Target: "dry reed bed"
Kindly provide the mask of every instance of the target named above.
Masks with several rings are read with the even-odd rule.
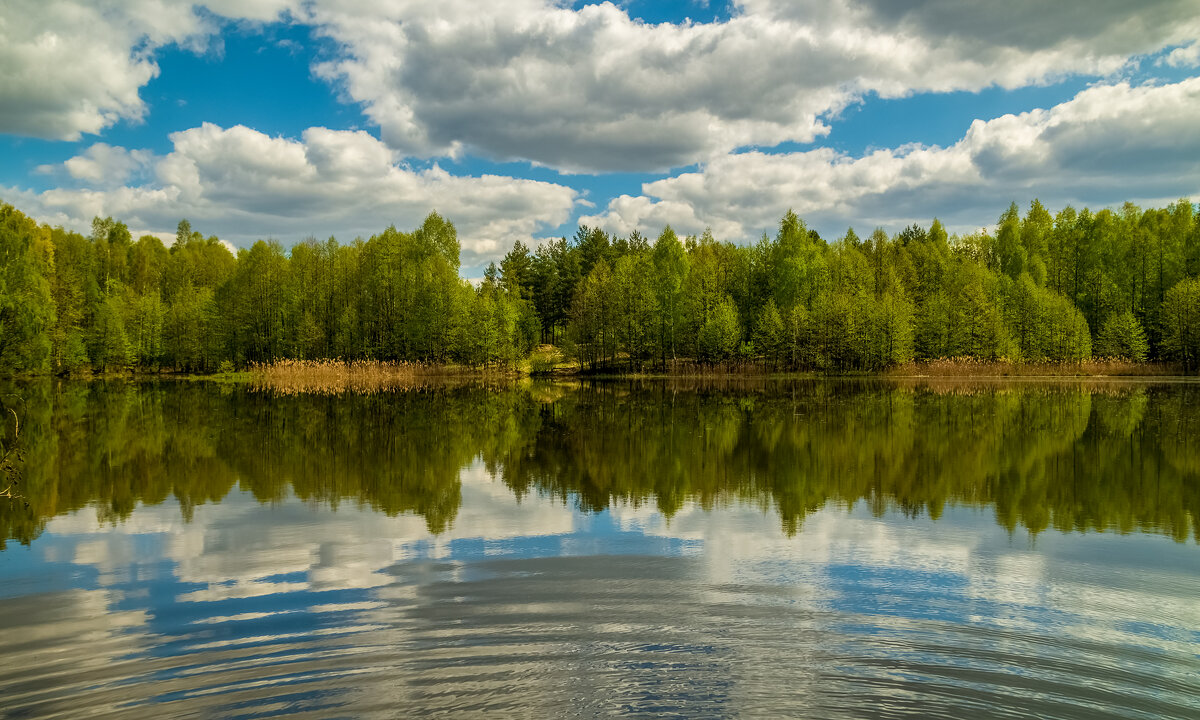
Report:
[[[417,363],[377,361],[345,361],[335,360],[281,360],[270,363],[252,364],[249,368],[251,385],[255,390],[287,395],[308,394],[334,395],[347,393],[366,394],[382,392],[419,390],[437,386],[468,384],[475,385],[495,385],[508,384],[516,375],[511,370]]]
[[[889,387],[909,393],[930,393],[935,395],[984,396],[1017,394],[1026,395],[1057,395],[1063,393],[1082,393],[1118,397],[1141,393],[1152,386],[1174,384],[1182,380],[1176,377],[1150,376],[1060,376],[966,376],[944,377],[889,377],[884,380]],[[1184,382],[1192,381],[1185,378]]]
[[[521,374],[512,368],[480,368],[465,366],[375,361],[309,360],[281,360],[266,364],[252,364],[249,369],[251,388],[281,394],[335,394],[417,390],[458,385],[508,386]],[[999,380],[1048,381],[1068,379],[1093,380],[1093,384],[1141,378],[1148,380],[1178,376],[1182,370],[1176,365],[1135,363],[1111,359],[1100,359],[1077,363],[1017,363],[1005,361],[983,361],[971,358],[951,358],[905,364],[878,374],[858,374],[853,377],[883,379],[944,391],[973,379],[985,384]],[[612,368],[610,376],[629,381],[666,381],[679,387],[730,388],[755,389],[772,385],[781,380],[802,381],[821,376],[810,374],[777,374],[761,363],[738,363],[714,366],[688,361],[674,361],[656,373]],[[558,377],[604,379],[605,372]]]
[[[1005,360],[985,360],[969,357],[957,357],[923,361],[916,361],[897,366],[883,373],[887,377],[899,378],[922,377],[950,378],[955,377],[1160,377],[1179,376],[1183,374],[1182,367],[1177,364],[1165,363],[1138,363],[1116,358],[1096,358],[1088,361],[1060,363],[1050,362],[1017,362]]]

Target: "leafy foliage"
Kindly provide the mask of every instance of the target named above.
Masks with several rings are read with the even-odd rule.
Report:
[[[1101,330],[1096,345],[1097,354],[1104,357],[1112,357],[1140,361],[1145,360],[1148,352],[1148,343],[1141,325],[1130,310],[1112,314]]]
[[[1178,284],[1167,293],[1162,311],[1163,319],[1163,346],[1167,356],[1183,363],[1186,369],[1191,370],[1200,367],[1200,278],[1191,278]]]
[[[236,367],[282,359],[331,359],[511,366],[523,362],[539,344],[557,345],[585,366],[633,369],[684,359],[710,363],[749,361],[784,370],[877,370],[908,361],[956,357],[1038,363],[1083,361],[1096,353],[1135,360],[1177,360],[1189,369],[1199,369],[1196,278],[1200,270],[1200,218],[1186,199],[1164,208],[1143,210],[1127,202],[1119,211],[1065,208],[1055,215],[1035,200],[1023,218],[1014,203],[999,217],[995,234],[950,235],[936,218],[928,228],[913,224],[892,237],[878,227],[863,239],[852,229],[829,243],[789,210],[774,233],[747,247],[719,241],[709,232],[682,238],[669,226],[651,243],[637,231],[623,238],[590,226],[532,249],[518,242],[476,287],[459,278],[460,246],[454,224],[433,212],[411,233],[394,228],[344,244],[310,238],[289,249],[265,240],[239,252],[181,220],[170,248],[152,235],[133,240],[126,225],[111,218],[96,218],[89,236],[38,225],[7,204],[0,208],[0,370],[10,373],[117,371],[132,367],[209,373],[225,361]]]

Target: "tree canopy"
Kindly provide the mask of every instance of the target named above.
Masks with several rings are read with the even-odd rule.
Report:
[[[908,227],[892,236],[879,227],[863,238],[852,229],[830,242],[788,210],[775,231],[746,246],[718,240],[709,232],[683,238],[668,226],[652,241],[635,231],[624,238],[590,226],[532,248],[518,242],[477,286],[460,278],[460,244],[454,224],[434,211],[411,233],[393,228],[348,243],[310,238],[288,249],[273,240],[236,251],[182,219],[170,247],[152,235],[134,239],[125,223],[96,217],[89,236],[38,224],[10,205],[0,206],[0,371],[30,373],[137,368],[201,371],[280,359],[369,359],[482,365],[519,363],[538,343],[559,344],[588,366],[643,367],[685,358],[704,363],[755,362],[777,369],[876,370],[914,359],[970,357],[992,360],[1070,362],[1097,356],[1178,361],[1190,370],[1200,367],[1196,308],[1200,306],[1200,217],[1188,200],[1145,211],[1127,202],[1119,211],[1064,208],[1055,215],[1035,200],[1024,213],[1013,203],[999,217],[995,231],[950,236],[940,221]]]

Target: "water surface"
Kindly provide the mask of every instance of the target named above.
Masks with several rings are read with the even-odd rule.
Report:
[[[286,396],[197,383],[21,385],[25,463],[21,503],[0,506],[0,717],[379,717],[447,715],[758,717],[1195,717],[1200,715],[1200,446],[1200,385],[1180,383],[886,383],[875,381],[799,381],[728,388],[675,384],[530,385],[497,390],[454,387],[372,395]]]

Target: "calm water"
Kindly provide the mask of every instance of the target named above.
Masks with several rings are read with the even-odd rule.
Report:
[[[912,384],[812,381],[723,390],[664,384],[457,389],[335,397],[287,397],[197,383],[21,385],[25,464],[21,503],[0,502],[0,717],[395,717],[427,714],[531,716],[1198,718],[1200,711],[1200,384]]]

